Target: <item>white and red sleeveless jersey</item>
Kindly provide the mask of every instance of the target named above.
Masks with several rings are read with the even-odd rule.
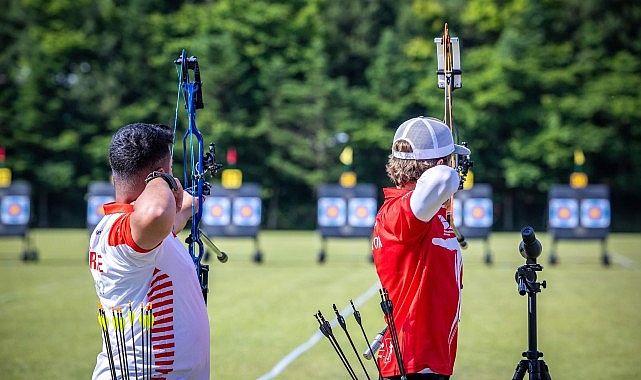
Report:
[[[171,233],[153,250],[140,249],[133,240],[130,225],[130,217],[134,207],[129,204],[111,203],[104,205],[105,215],[93,232],[90,239],[89,263],[97,294],[108,318],[112,318],[112,308],[122,308],[126,321],[124,335],[130,376],[134,378],[135,367],[141,371],[143,362],[142,353],[143,336],[140,321],[140,307],[151,304],[154,323],[151,332],[152,360],[152,379],[208,379],[210,375],[210,332],[207,312],[194,264],[185,247],[175,234]],[[98,355],[92,379],[111,379],[106,347],[103,336],[103,349]],[[127,317],[130,301],[134,312],[133,340],[131,334],[131,324]],[[116,336],[112,323],[109,328],[111,344],[115,348]],[[117,351],[112,348],[117,369],[116,374],[121,375]]]

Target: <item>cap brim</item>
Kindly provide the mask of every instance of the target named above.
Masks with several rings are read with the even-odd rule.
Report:
[[[471,151],[467,148],[461,145],[454,144],[454,153],[462,155],[470,155],[471,153]]]

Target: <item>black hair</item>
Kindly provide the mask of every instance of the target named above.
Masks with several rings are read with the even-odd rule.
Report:
[[[113,135],[109,150],[109,161],[115,178],[126,180],[131,179],[136,176],[141,172],[149,172],[161,166],[162,161],[166,159],[171,155],[170,151],[170,147],[173,142],[173,130],[168,126],[160,124],[135,123],[124,126]]]

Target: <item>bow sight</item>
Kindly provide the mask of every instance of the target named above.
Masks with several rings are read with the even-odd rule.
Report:
[[[203,158],[203,169],[208,172],[209,172],[211,176],[215,176],[219,170],[223,167],[223,164],[216,162],[215,144],[211,143],[208,147],[208,152],[204,153]],[[203,189],[203,195],[209,196],[210,194],[211,185],[208,183],[206,183],[206,189]]]
[[[470,158],[470,155],[458,155],[457,161],[457,165],[456,169],[459,174],[460,178],[459,189],[463,189],[463,184],[465,183],[469,169],[473,167],[474,163]],[[468,143],[464,141],[459,144],[467,148],[468,147]]]

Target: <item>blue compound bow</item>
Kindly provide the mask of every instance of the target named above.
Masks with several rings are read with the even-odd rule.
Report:
[[[177,69],[179,82],[174,129],[175,135],[178,121],[178,111],[181,98],[188,115],[188,125],[183,140],[184,178],[183,176],[184,189],[197,199],[192,205],[191,231],[186,240],[189,248],[189,253],[195,264],[201,288],[205,302],[207,302],[209,265],[201,263],[205,255],[204,243],[213,250],[221,262],[227,262],[227,255],[218,249],[200,229],[200,224],[203,210],[204,197],[210,194],[211,186],[204,178],[207,173],[214,177],[223,165],[216,162],[215,151],[215,144],[210,143],[206,152],[203,137],[196,124],[196,114],[198,109],[204,108],[202,93],[202,83],[200,79],[200,70],[197,58],[193,56],[188,56],[183,48],[181,55],[174,62]]]

